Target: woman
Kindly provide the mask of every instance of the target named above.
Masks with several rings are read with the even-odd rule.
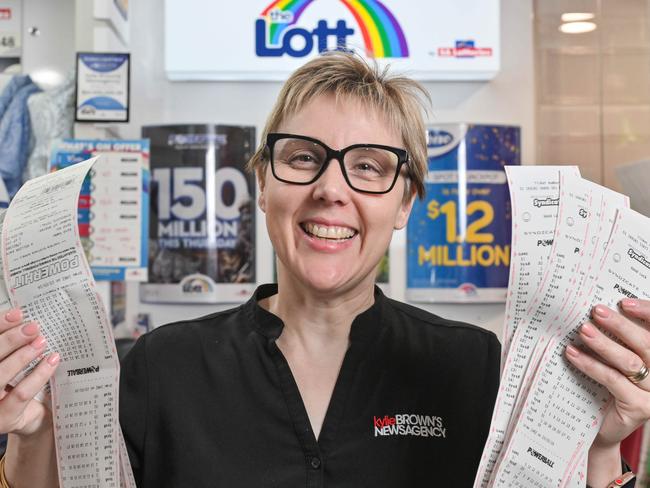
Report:
[[[362,487],[471,486],[487,434],[498,383],[499,342],[492,333],[469,325],[448,321],[385,297],[373,286],[375,269],[388,246],[394,229],[405,227],[415,195],[422,196],[427,164],[420,100],[427,95],[414,81],[381,73],[350,53],[329,53],[300,67],[285,84],[262,136],[263,144],[251,162],[260,186],[259,200],[278,259],[278,285],[261,286],[249,302],[232,310],[156,329],[139,340],[122,367],[121,420],[139,487],[191,486],[250,487]],[[622,472],[618,443],[650,415],[650,378],[635,386],[626,377],[650,361],[650,347],[628,349],[617,344],[593,327],[585,327],[582,337],[606,362],[571,348],[566,355],[574,364],[610,389],[616,399],[589,454],[589,483],[602,488]],[[45,408],[31,399],[53,373],[57,357],[49,357],[23,382],[0,400],[0,431],[11,433],[4,471],[11,486],[52,486],[56,478],[50,418]],[[34,328],[19,328],[20,313],[11,310],[0,323],[0,354],[3,385],[43,347]],[[650,344],[650,332],[616,312],[594,315],[599,326],[618,335],[627,344]],[[626,300],[624,310],[632,317],[650,320],[650,303]]]

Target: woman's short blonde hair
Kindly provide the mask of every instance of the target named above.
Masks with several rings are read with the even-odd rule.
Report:
[[[427,161],[426,132],[423,116],[431,102],[428,92],[417,82],[407,77],[389,73],[388,67],[380,69],[376,62],[368,62],[356,54],[343,51],[333,51],[322,54],[299,68],[291,75],[282,88],[275,105],[265,125],[261,138],[261,145],[248,163],[249,170],[254,171],[264,169],[268,163],[266,152],[266,138],[269,133],[276,132],[285,119],[301,110],[314,98],[324,94],[334,94],[337,99],[353,99],[361,102],[385,115],[388,122],[400,132],[404,146],[409,155],[406,199],[416,192],[421,199],[424,195],[424,180],[428,170]]]

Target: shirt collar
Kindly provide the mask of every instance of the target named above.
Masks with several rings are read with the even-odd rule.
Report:
[[[278,293],[278,284],[265,284],[258,287],[253,295],[244,305],[248,317],[254,329],[269,340],[276,340],[282,332],[284,325],[281,319],[259,305],[259,301]],[[379,287],[375,285],[374,292],[374,302],[369,308],[357,315],[351,326],[350,337],[350,342],[364,342],[375,336],[383,324],[381,311],[386,300],[385,296]]]

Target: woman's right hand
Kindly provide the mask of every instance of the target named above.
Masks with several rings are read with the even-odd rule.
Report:
[[[39,333],[40,329],[37,323],[33,322],[22,324],[22,312],[18,309],[13,309],[4,313],[0,312],[0,433],[11,433],[21,436],[29,436],[51,426],[51,414],[48,407],[34,398],[50,379],[58,366],[61,357],[56,353],[50,354],[42,359],[29,375],[12,387],[8,383],[32,361],[42,355],[46,347],[46,339]]]

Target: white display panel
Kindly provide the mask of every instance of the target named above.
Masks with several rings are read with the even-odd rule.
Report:
[[[224,3],[205,0],[166,0],[165,5],[165,69],[170,80],[285,80],[288,74],[324,49],[343,44],[348,48],[367,53],[382,64],[389,63],[397,69],[421,80],[481,80],[493,78],[499,68],[499,0],[471,0],[412,2],[365,0],[247,0],[238,3],[237,8],[225,9]]]

